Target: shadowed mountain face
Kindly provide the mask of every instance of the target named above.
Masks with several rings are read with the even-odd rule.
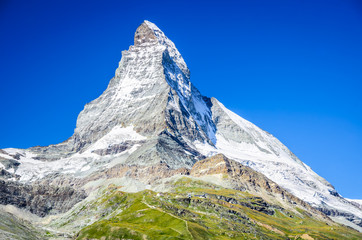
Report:
[[[13,201],[4,203],[27,209],[40,216],[67,211],[76,203],[101,187],[94,183],[106,179],[130,178],[139,181],[140,190],[150,187],[156,189],[161,180],[180,174],[200,178],[207,178],[210,182],[215,174],[227,174],[229,188],[261,194],[267,200],[280,199],[292,208],[295,203],[323,221],[328,218],[311,207],[317,208],[341,221],[346,221],[358,230],[362,225],[362,209],[339,196],[331,184],[315,173],[278,140],[270,134],[232,112],[216,99],[203,96],[190,81],[190,72],[184,60],[172,41],[153,23],[145,21],[137,29],[134,38],[134,45],[122,53],[122,58],[116,71],[107,88],[101,96],[86,105],[78,117],[74,134],[65,142],[45,147],[35,147],[28,149],[0,149],[1,186],[8,193],[19,192],[20,196]],[[48,199],[38,200],[43,207],[35,208],[34,199],[39,199],[37,191],[43,191],[40,195]],[[9,199],[5,195],[1,199]],[[216,157],[201,160],[212,156]]]

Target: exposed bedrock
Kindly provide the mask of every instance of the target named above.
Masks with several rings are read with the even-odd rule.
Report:
[[[54,214],[66,212],[78,202],[85,198],[87,194],[82,190],[78,190],[69,186],[62,186],[62,187],[43,184],[32,184],[30,185],[12,181],[0,180],[0,204],[7,205],[9,204],[21,208],[28,210],[32,213],[42,217],[48,214]]]

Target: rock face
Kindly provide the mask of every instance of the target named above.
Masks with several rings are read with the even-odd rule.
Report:
[[[78,202],[84,199],[87,196],[83,190],[77,190],[69,186],[62,187],[36,183],[37,184],[24,184],[16,182],[0,180],[0,204],[5,205],[12,205],[29,210],[32,213],[42,217],[46,216],[48,214],[64,213],[73,207]]]
[[[155,35],[153,30],[149,27],[148,28],[148,24],[144,23],[137,28],[134,38],[134,45],[137,46],[141,45],[145,43],[157,43],[158,41],[156,36]]]
[[[218,174],[223,174],[223,179],[229,181],[233,189],[237,189],[254,193],[265,193],[269,195],[273,195],[275,199],[279,199],[287,202],[290,204],[302,206],[310,212],[325,218],[321,213],[311,207],[310,205],[291,194],[276,183],[266,177],[262,174],[252,169],[226,157],[222,154],[218,154],[216,155],[197,162],[190,171],[190,175],[197,177]]]
[[[7,180],[3,185],[4,189],[11,189],[12,181],[27,184],[27,188],[37,181],[60,182],[63,178],[75,180],[81,186],[101,175],[106,178],[117,175],[113,170],[119,168],[140,168],[145,171],[154,168],[166,169],[167,173],[161,174],[168,177],[170,173],[189,171],[194,166],[190,174],[199,175],[220,171],[226,171],[236,184],[241,181],[240,188],[250,189],[263,187],[273,193],[286,196],[293,201],[293,195],[315,207],[326,209],[325,213],[338,213],[342,216],[354,216],[352,223],[358,223],[358,219],[362,219],[361,209],[340,197],[331,184],[318,175],[302,162],[285,146],[276,138],[227,109],[216,99],[203,96],[190,81],[190,72],[184,60],[172,41],[153,23],[145,21],[138,28],[134,37],[134,45],[122,53],[122,58],[116,71],[107,88],[101,96],[86,105],[79,115],[73,136],[61,143],[44,147],[35,147],[28,149],[5,149],[0,151],[0,160],[1,176]],[[56,210],[65,207],[56,203],[63,197],[58,194],[58,190],[47,188],[42,192],[49,192],[52,196],[47,196],[50,200],[39,205],[54,205]],[[197,162],[203,159],[219,153],[238,162],[213,160],[208,162]],[[74,203],[85,197],[76,191],[71,194],[64,192],[64,198],[74,198]],[[36,197],[19,191],[33,200],[26,201],[25,207],[29,208]],[[280,192],[274,183],[286,190]],[[196,171],[201,165],[206,172]],[[140,176],[131,171],[130,175],[134,177]],[[208,171],[203,164],[210,164]],[[52,212],[42,209],[43,214]],[[269,180],[265,180],[260,174],[265,175]],[[41,191],[33,188],[28,191]],[[14,205],[21,206],[14,200]],[[14,194],[11,190],[7,196]],[[251,172],[251,168],[259,173]]]

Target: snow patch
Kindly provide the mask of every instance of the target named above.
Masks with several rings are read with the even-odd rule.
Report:
[[[110,146],[111,145],[123,143],[126,141],[137,141],[144,140],[147,138],[143,136],[134,131],[133,126],[130,126],[123,128],[120,126],[116,126],[108,133],[100,139],[95,143],[90,146],[87,150],[87,152],[91,152],[97,149],[104,149]]]
[[[77,153],[67,158],[62,158],[58,160],[46,162],[34,159],[35,154],[25,151],[21,152],[25,157],[21,156],[19,162],[21,163],[15,173],[21,176],[20,179],[21,182],[31,182],[45,177],[46,175],[57,172],[61,172],[64,174],[69,174],[80,177],[86,175],[103,168],[108,168],[124,161],[127,156],[138,148],[141,144],[136,144],[129,149],[123,152],[109,156],[104,156],[102,157],[92,152],[93,150],[106,148],[111,145],[125,142],[126,141],[138,141],[147,139],[133,130],[133,126],[124,127],[116,126],[107,134],[90,146],[87,150],[82,153]]]

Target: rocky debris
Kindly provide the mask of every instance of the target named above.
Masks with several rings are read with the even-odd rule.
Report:
[[[336,210],[337,209],[332,209],[324,207],[317,207],[318,210],[329,216],[334,217],[342,216],[343,217],[349,221],[361,227],[362,227],[362,219],[350,213],[345,212]]]
[[[93,174],[85,178],[81,182],[77,182],[79,186],[83,185],[88,182],[93,181],[100,179],[107,179],[127,177],[138,180],[144,183],[144,184],[148,184],[153,185],[156,181],[176,175],[189,175],[189,170],[185,168],[171,169],[166,163],[160,163],[150,166],[120,164],[113,167]]]
[[[220,195],[211,194],[207,194],[205,198],[213,198],[227,202],[233,204],[244,206],[257,211],[262,212],[268,215],[274,215],[275,213],[273,206],[272,206],[259,197],[254,197],[251,199],[247,199],[243,202],[236,200],[235,198],[227,197]],[[283,210],[282,208],[278,207],[276,208]]]
[[[178,208],[170,204],[161,204],[161,207],[170,211],[174,214],[178,216],[183,217],[194,218],[196,221],[198,216],[193,212],[186,209],[187,208],[202,209],[205,211],[217,212],[220,217],[231,220],[232,221],[241,222],[245,220],[250,220],[245,214],[240,211],[235,210],[230,207],[231,206],[227,206],[221,201],[225,201],[225,199],[217,198],[216,195],[209,198],[208,197],[202,198],[195,197],[191,198],[178,198],[172,199],[186,208]],[[245,206],[244,204],[236,200],[234,204],[240,204],[241,206]],[[215,199],[220,200],[216,202],[210,199]],[[218,196],[221,197],[223,196]]]
[[[214,203],[211,201],[205,201],[204,199],[196,198],[192,198],[190,202],[191,207],[209,209],[211,209],[216,212],[223,218],[229,219],[236,222],[241,222],[249,219],[245,214],[239,211],[232,209],[224,207],[221,205]]]
[[[67,211],[71,208],[78,202],[85,198],[87,194],[82,190],[78,190],[68,186],[66,187],[62,187],[47,185],[35,184],[29,185],[11,181],[0,180],[0,204],[6,205],[10,204],[20,208],[26,209],[35,214],[41,217],[51,214],[62,213]]]

